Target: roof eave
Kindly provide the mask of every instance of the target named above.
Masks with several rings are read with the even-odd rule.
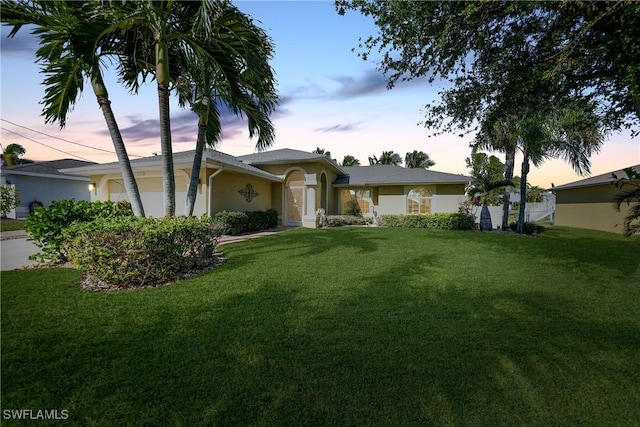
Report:
[[[26,176],[35,177],[47,178],[52,179],[61,179],[81,181],[88,181],[89,179],[85,176],[72,174],[68,174],[64,172],[66,170],[60,170],[61,174],[47,174],[28,172],[19,171],[11,170],[3,170],[2,173],[3,176],[12,175]]]

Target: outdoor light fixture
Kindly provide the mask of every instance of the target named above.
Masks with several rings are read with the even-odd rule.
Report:
[[[91,191],[95,193],[96,189],[97,188],[95,183],[91,182],[92,183],[89,183],[88,187],[89,191]]]

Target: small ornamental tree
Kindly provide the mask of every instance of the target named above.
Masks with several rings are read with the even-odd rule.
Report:
[[[3,218],[13,209],[19,206],[20,202],[18,197],[20,192],[10,185],[0,186],[0,213]]]
[[[621,191],[615,195],[613,200],[616,210],[620,213],[623,203],[629,206],[628,214],[624,219],[624,232],[625,236],[630,236],[636,234],[640,234],[640,171],[634,171],[633,168],[627,168],[623,170],[627,177],[619,177],[613,174],[614,181],[613,185]]]

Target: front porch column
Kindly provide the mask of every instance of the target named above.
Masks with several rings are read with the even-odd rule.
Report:
[[[306,203],[305,210],[305,214],[303,218],[303,226],[308,227],[315,228],[316,216],[316,200],[317,186],[306,186],[306,192],[305,199]]]

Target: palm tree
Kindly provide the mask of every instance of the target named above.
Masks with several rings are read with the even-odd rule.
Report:
[[[623,203],[631,205],[627,215],[624,219],[624,235],[629,236],[636,234],[640,234],[640,170],[635,171],[631,168],[624,169],[626,176],[618,178],[615,174],[613,176],[615,180],[614,185],[622,191],[615,195],[613,201],[616,209],[619,213]]]
[[[274,128],[268,116],[274,110],[276,103],[275,79],[269,63],[273,50],[269,37],[245,15],[228,3],[221,3],[223,8],[214,20],[213,24],[217,29],[218,37],[226,39],[225,43],[235,58],[234,62],[238,68],[234,74],[224,74],[210,63],[204,63],[201,57],[191,56],[180,66],[186,67],[179,73],[183,80],[177,85],[180,105],[190,104],[191,108],[198,116],[198,134],[191,176],[186,201],[185,214],[189,216],[193,214],[197,192],[198,178],[205,146],[215,147],[221,138],[220,104],[238,116],[246,116],[250,137],[258,136],[256,148],[262,150],[271,145],[275,138]]]
[[[124,185],[129,197],[135,216],[145,216],[139,192],[126,149],[116,121],[102,76],[101,61],[103,57],[112,55],[117,40],[106,35],[105,30],[110,24],[99,11],[99,4],[69,1],[18,3],[2,0],[2,22],[14,26],[8,37],[13,37],[23,25],[34,25],[32,32],[40,37],[40,47],[36,53],[39,62],[43,63],[42,71],[45,76],[45,97],[42,102],[44,106],[43,113],[46,123],[57,122],[62,129],[66,123],[66,117],[82,91],[85,76],[89,78],[93,90],[106,122],[123,175]]]
[[[498,117],[490,113],[487,118],[482,124],[481,128],[475,139],[473,146],[476,149],[490,149],[505,153],[504,176],[504,181],[510,181],[514,179],[515,157],[518,137],[514,132],[516,116]],[[513,187],[510,185],[504,187],[503,212],[501,228],[506,231],[508,228],[510,201],[510,194]]]
[[[435,165],[435,161],[431,160],[428,154],[421,151],[414,150],[413,152],[407,152],[405,158],[405,167],[410,168],[422,168],[427,169],[430,167]]]
[[[361,164],[359,160],[353,156],[351,155],[345,155],[341,164],[341,166],[345,167],[356,166],[360,166]]]
[[[11,143],[5,148],[0,156],[5,166],[9,166],[28,163],[33,163],[33,161],[25,158],[21,158],[22,155],[26,154],[26,150],[22,145],[15,143]]]
[[[378,158],[374,155],[371,157],[369,157],[369,161],[370,165],[392,165],[397,166],[401,164],[402,160],[399,154],[392,151],[383,151],[380,158]]]
[[[530,167],[530,163],[537,167],[547,159],[554,158],[561,158],[568,162],[577,174],[582,175],[588,174],[590,170],[590,156],[599,151],[604,139],[601,122],[596,113],[595,106],[587,103],[576,104],[572,106],[563,108],[550,116],[545,117],[533,116],[520,120],[517,124],[516,130],[519,136],[519,148],[522,152],[523,157],[520,186],[520,208],[517,229],[518,233],[524,233],[524,221],[527,196],[527,178]]]
[[[235,37],[242,39],[247,34],[241,33],[234,36],[229,31],[220,33],[215,24],[219,17],[229,13],[233,9],[228,0],[212,2],[205,0],[187,2],[175,1],[160,2],[149,0],[134,2],[111,2],[108,8],[114,11],[115,25],[123,34],[123,38],[135,40],[135,44],[129,43],[124,46],[130,49],[124,52],[120,66],[120,77],[133,91],[137,91],[141,82],[145,81],[150,73],[157,82],[163,177],[164,210],[166,216],[173,216],[175,212],[175,183],[171,137],[171,126],[169,112],[169,99],[170,91],[177,82],[177,72],[187,57],[196,57],[204,67],[209,67],[224,76],[227,81],[237,81],[240,77],[238,73],[247,71],[241,69],[236,62],[238,56],[227,43]],[[261,55],[245,55],[247,69],[260,69]],[[234,99],[244,96],[238,89],[237,85],[233,84],[228,87],[230,99]]]
[[[494,156],[488,156],[484,153],[477,152],[477,148],[473,147],[471,158],[466,159],[467,166],[470,168],[470,175],[475,180],[474,184],[467,189],[467,193],[476,205],[482,204],[480,220],[480,231],[489,231],[493,229],[492,220],[488,208],[490,198],[489,195],[495,190],[507,186],[513,186],[513,181],[501,179],[501,175],[502,163]]]
[[[317,154],[322,154],[329,158],[331,158],[331,152],[322,148],[318,147],[316,149],[311,152]]]

